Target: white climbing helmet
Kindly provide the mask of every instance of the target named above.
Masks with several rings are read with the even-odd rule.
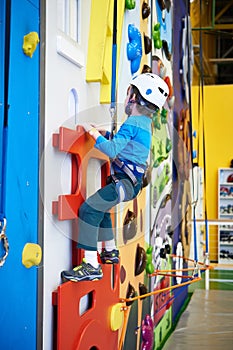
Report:
[[[130,84],[136,87],[139,91],[143,98],[149,102],[157,106],[161,109],[165,103],[167,98],[169,94],[169,90],[168,86],[164,80],[157,75],[152,73],[143,73],[139,75],[132,78]]]

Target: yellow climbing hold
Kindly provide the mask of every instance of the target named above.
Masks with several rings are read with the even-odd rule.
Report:
[[[42,252],[41,248],[38,244],[32,243],[26,243],[23,250],[22,255],[22,264],[27,268],[29,268],[36,265],[36,266],[40,264],[42,256]]]
[[[114,305],[113,305],[111,309],[110,320],[110,326],[112,331],[116,331],[116,330],[120,329],[123,323],[124,314],[122,310],[122,303],[118,303]]]
[[[24,36],[23,49],[24,54],[32,58],[33,54],[36,49],[37,45],[39,42],[39,37],[37,32],[30,32],[30,33]]]

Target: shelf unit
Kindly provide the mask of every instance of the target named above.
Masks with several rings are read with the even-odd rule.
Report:
[[[218,259],[219,263],[224,264],[233,264],[233,168],[219,168],[218,175],[218,218],[223,221],[222,225],[218,225]]]

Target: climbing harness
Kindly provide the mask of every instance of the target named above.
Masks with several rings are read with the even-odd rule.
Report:
[[[138,182],[137,179],[134,174],[132,170],[130,169],[131,165],[129,163],[129,165],[120,160],[121,159],[115,158],[112,162],[113,167],[115,165],[128,176],[133,183],[134,186],[136,186]],[[138,171],[139,170],[143,168],[138,167]],[[144,170],[143,171],[144,173]]]
[[[132,199],[132,194],[129,194],[126,187],[124,181],[127,179],[118,179],[116,175],[118,171],[114,172],[114,165],[123,173],[127,176],[132,183],[134,187],[138,185],[139,183],[136,177],[133,172],[134,171],[138,172],[142,177],[143,179],[143,176],[145,169],[139,166],[131,164],[124,163],[124,162],[117,158],[112,161],[112,168],[113,172],[114,173],[109,176],[108,183],[111,182],[115,183],[116,189],[118,193],[118,203],[128,201]],[[143,187],[143,181],[142,181],[140,190],[138,191],[141,191]]]
[[[125,202],[123,201],[127,201],[132,198],[128,198],[127,192],[124,185],[122,181],[118,179],[117,178],[115,175],[111,175],[111,177],[112,181],[115,183],[117,194],[118,192],[118,203]]]
[[[131,164],[127,164],[116,157],[111,163],[113,171],[113,175],[112,173],[107,179],[107,184],[111,182],[115,183],[119,198],[119,203],[125,201],[132,199],[128,194],[123,181],[122,180],[117,178],[118,177],[114,174],[114,170],[115,166],[121,171],[128,176],[128,177],[131,181],[134,187],[138,185],[138,181],[136,177],[133,172],[133,170],[135,170],[142,175],[144,174],[144,168],[140,167],[141,166]]]

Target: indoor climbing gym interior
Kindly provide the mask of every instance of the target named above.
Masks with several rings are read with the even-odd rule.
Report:
[[[233,94],[233,0],[0,0],[0,301],[0,350],[152,350],[233,349],[233,150],[232,146],[233,114],[230,104]],[[139,127],[135,119],[148,123],[148,132],[136,148],[128,135]],[[124,143],[127,164],[111,153],[118,141]],[[100,196],[92,207],[91,199],[110,190],[116,194],[108,199],[113,205],[107,209],[100,207],[106,198]],[[82,214],[87,206],[105,218],[95,227],[96,216]],[[130,147],[136,158],[141,159],[147,143],[148,159],[142,164],[130,155]],[[135,195],[128,197],[122,184],[125,180]],[[155,85],[160,99],[161,105],[152,102]],[[86,262],[87,255],[96,257],[97,267]],[[147,115],[130,114],[140,108],[151,112]],[[82,230],[81,214],[86,220],[86,230]],[[156,85],[138,84],[147,80]],[[90,247],[96,236],[97,246]],[[134,183],[132,175],[136,173],[138,177]],[[110,243],[116,248],[108,248]]]

